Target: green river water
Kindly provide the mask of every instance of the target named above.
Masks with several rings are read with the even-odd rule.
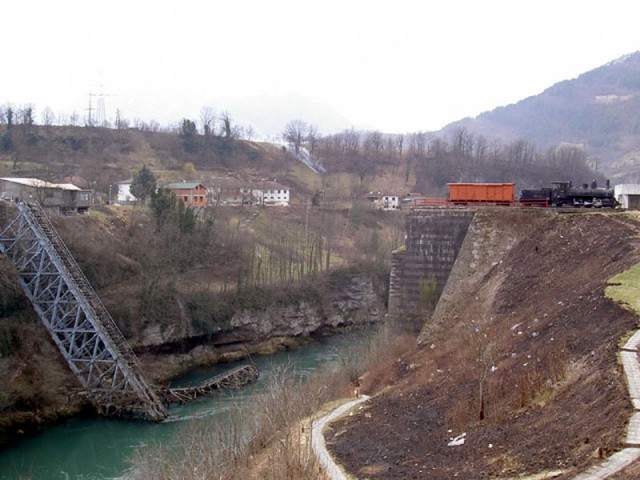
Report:
[[[27,438],[0,452],[0,480],[18,479],[51,480],[127,479],[130,467],[127,460],[136,449],[160,442],[170,444],[181,430],[188,427],[191,422],[217,415],[223,415],[226,410],[264,385],[274,367],[286,363],[302,374],[308,374],[338,359],[370,334],[365,331],[322,338],[295,351],[278,353],[270,356],[254,358],[260,372],[260,379],[251,386],[231,394],[215,395],[190,404],[171,406],[169,419],[161,423],[132,422],[99,418],[70,420],[61,425],[47,429],[33,437]],[[195,384],[238,364],[225,364],[195,370],[172,383],[172,386]]]

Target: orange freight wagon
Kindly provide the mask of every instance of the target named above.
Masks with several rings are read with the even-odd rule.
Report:
[[[515,202],[515,183],[449,183],[449,202],[456,204],[469,204],[474,203],[495,204],[500,205],[511,204]]]

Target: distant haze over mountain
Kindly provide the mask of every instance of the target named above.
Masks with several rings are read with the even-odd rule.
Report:
[[[618,181],[640,181],[640,51],[625,56],[570,80],[559,82],[538,95],[527,98],[515,104],[497,108],[473,118],[467,118],[448,125],[438,133],[449,134],[460,128],[465,128],[470,133],[483,135],[489,139],[508,141],[518,138],[529,140],[541,148],[553,147],[563,142],[582,145],[600,170]]]
[[[224,110],[228,111],[235,124],[251,125],[260,136],[267,137],[280,137],[286,124],[293,120],[299,119],[318,127],[322,135],[332,134],[353,127],[352,123],[329,106],[312,100],[306,97],[294,95],[262,95],[250,97],[217,99],[211,102],[212,107],[219,112]]]

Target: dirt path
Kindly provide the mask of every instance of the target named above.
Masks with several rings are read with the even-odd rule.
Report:
[[[328,452],[326,446],[323,431],[327,425],[343,415],[357,405],[370,399],[370,397],[363,395],[356,399],[346,403],[337,408],[330,413],[314,422],[312,429],[312,437],[311,441],[313,451],[320,464],[325,472],[331,480],[347,480],[347,478]]]

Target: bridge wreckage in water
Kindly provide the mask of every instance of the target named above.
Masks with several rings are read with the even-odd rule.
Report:
[[[99,413],[106,416],[119,416],[161,421],[168,416],[167,404],[173,402],[186,402],[219,389],[240,387],[255,380],[258,376],[257,368],[252,364],[233,369],[194,387],[175,389],[161,389],[151,385],[145,380],[136,357],[121,332],[42,209],[37,205],[21,203],[18,207],[19,214],[0,234],[0,252],[12,262],[18,274],[19,284],[91,401]]]

